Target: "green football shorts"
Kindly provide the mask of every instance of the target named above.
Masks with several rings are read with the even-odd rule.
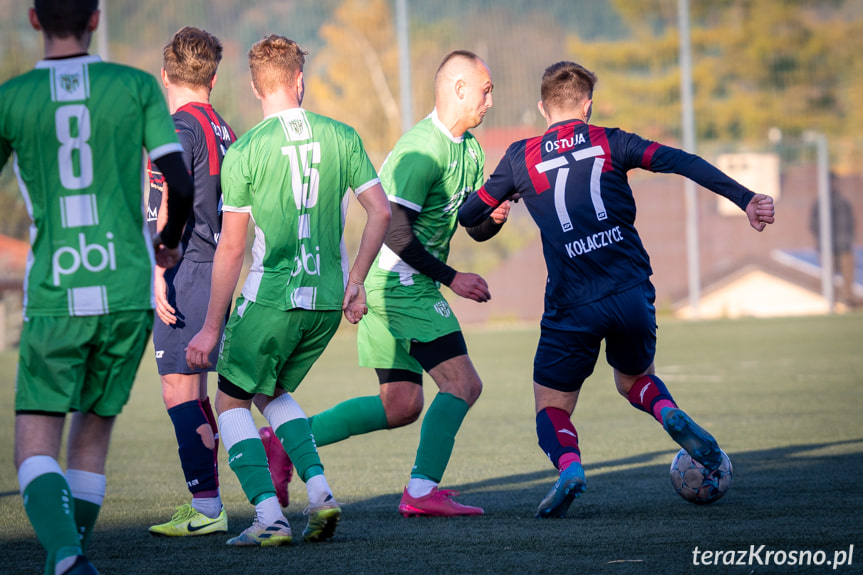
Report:
[[[129,398],[139,364],[148,342],[154,319],[152,310],[118,312],[94,316],[30,317],[24,323],[20,340],[15,406],[16,412],[41,412],[65,414],[70,411],[91,412],[104,417],[118,415]]]
[[[339,327],[342,311],[314,311],[302,309],[283,311],[257,304],[240,296],[225,328],[217,366],[217,372],[238,387],[250,393],[262,393],[272,397],[277,386],[290,392],[295,391],[315,362],[320,356]]]
[[[409,354],[412,341],[428,342],[461,330],[457,319],[438,288],[415,285],[370,291],[367,295],[368,313],[359,323],[357,337],[359,365],[379,369],[402,369],[417,373],[423,373],[422,366]]]

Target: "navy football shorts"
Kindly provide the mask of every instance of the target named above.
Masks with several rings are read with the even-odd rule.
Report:
[[[190,374],[214,371],[218,356],[218,344],[210,354],[211,368],[192,370],[186,362],[185,350],[191,340],[202,327],[206,316],[210,293],[212,262],[195,262],[184,258],[177,266],[165,272],[165,278],[168,285],[167,292],[168,301],[175,310],[177,321],[171,326],[165,324],[156,315],[153,332],[153,340],[156,360],[159,374]]]
[[[591,303],[569,309],[547,311],[543,318],[540,337],[534,361],[534,381],[540,385],[565,392],[577,391],[592,373],[599,355],[602,340],[606,340],[606,359],[612,367],[627,375],[636,375],[645,371],[654,360],[656,344],[655,288],[647,279],[641,284]]]

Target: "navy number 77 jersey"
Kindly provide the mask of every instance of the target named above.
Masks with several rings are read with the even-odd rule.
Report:
[[[504,157],[483,187],[468,198],[459,213],[460,224],[467,226],[479,224],[501,203],[518,192],[540,230],[547,269],[546,310],[575,307],[627,289],[646,280],[652,273],[648,256],[635,228],[636,204],[627,177],[628,170],[635,168],[681,174],[707,188],[728,198],[743,209],[753,196],[751,192],[699,157],[620,130],[588,125],[578,119],[554,124],[541,136],[516,142],[509,147]]]

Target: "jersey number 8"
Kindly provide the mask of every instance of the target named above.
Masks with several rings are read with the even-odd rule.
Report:
[[[83,105],[64,105],[57,109],[55,115],[55,122],[57,138],[61,145],[58,151],[58,160],[60,180],[64,188],[71,190],[77,190],[89,187],[93,180],[92,150],[87,143],[91,134],[91,126],[89,110]],[[73,136],[73,124],[77,129],[77,133]],[[75,158],[77,154],[77,174],[75,168]]]

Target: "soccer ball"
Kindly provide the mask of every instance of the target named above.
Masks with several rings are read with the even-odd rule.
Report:
[[[733,472],[731,461],[725,452],[720,450],[722,461],[718,469],[710,473],[687,453],[685,449],[681,449],[673,459],[670,469],[671,482],[674,489],[683,499],[696,504],[709,504],[721,498],[730,488]]]

